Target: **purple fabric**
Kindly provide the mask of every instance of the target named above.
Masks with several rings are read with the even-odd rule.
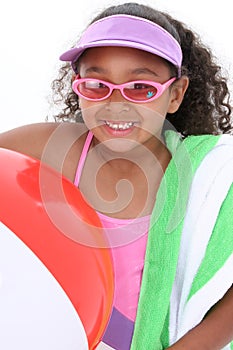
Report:
[[[115,308],[113,308],[113,309],[109,323],[102,340],[103,342],[117,350],[129,350],[131,345],[132,338],[134,327],[134,322],[133,322],[127,318],[122,314]]]
[[[64,61],[71,61],[72,65],[87,48],[106,46],[115,46],[128,47],[140,49],[162,57],[178,67],[180,76],[180,70],[182,62],[182,50],[177,40],[162,27],[146,19],[138,17],[126,15],[114,15],[102,19],[90,25],[83,34],[76,46],[61,55],[60,59]]]

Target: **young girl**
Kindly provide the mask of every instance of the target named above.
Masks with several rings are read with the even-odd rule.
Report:
[[[95,208],[108,235],[111,247],[115,276],[115,293],[112,313],[98,349],[144,349],[148,350],[171,349],[231,349],[230,343],[233,338],[233,284],[232,194],[232,175],[233,142],[231,136],[226,134],[231,132],[229,94],[226,81],[222,76],[220,68],[214,63],[211,53],[189,29],[168,15],[143,5],[129,3],[109,8],[101,13],[84,32],[76,45],[61,56],[61,60],[69,62],[61,68],[59,78],[52,83],[57,101],[64,99],[64,110],[56,116],[56,120],[71,121],[76,123],[48,123],[26,126],[1,134],[0,146],[18,151],[39,159],[60,171],[78,187],[91,206]]]

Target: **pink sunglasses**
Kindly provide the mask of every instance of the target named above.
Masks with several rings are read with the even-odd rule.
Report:
[[[102,80],[89,78],[81,78],[77,76],[72,84],[73,91],[79,96],[87,100],[94,101],[101,101],[108,98],[112,93],[114,89],[120,90],[123,97],[131,102],[142,103],[150,102],[160,97],[163,93],[177,78],[174,77],[162,84],[155,82],[151,81],[147,81],[141,80],[128,82],[123,84],[113,84]]]

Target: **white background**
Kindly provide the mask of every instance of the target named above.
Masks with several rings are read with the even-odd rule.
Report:
[[[2,3],[0,10],[0,103],[1,118],[0,132],[9,129],[25,124],[44,121],[49,111],[48,97],[51,91],[50,86],[52,81],[55,77],[60,64],[58,56],[73,45],[80,33],[94,16],[107,6],[122,3],[126,1],[94,0],[66,0],[62,1],[46,0],[35,1],[27,0],[9,0]],[[233,32],[231,2],[227,0],[218,1],[204,0],[189,1],[185,0],[149,0],[140,2],[168,12],[185,23],[192,29],[200,34],[204,42],[213,49],[218,61],[227,71],[231,78],[233,71],[232,63],[233,59],[233,45],[232,36]]]

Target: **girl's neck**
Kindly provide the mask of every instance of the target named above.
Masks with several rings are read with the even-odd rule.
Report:
[[[137,144],[136,146],[128,151],[124,152],[120,152],[113,150],[97,140],[93,138],[92,146],[91,148],[94,152],[101,163],[104,164],[108,163],[114,171],[125,173],[130,173],[134,171],[135,167],[142,167],[146,169],[159,167],[165,172],[167,166],[171,158],[171,155],[164,142],[162,139],[154,138],[156,141],[152,145],[146,146]]]
[[[134,218],[151,214],[160,183],[171,157],[170,153],[162,142],[156,144],[153,151],[144,146],[138,146],[128,152],[115,152],[111,149],[93,139],[92,145],[88,154],[83,171],[83,176],[81,177],[80,188],[84,196],[87,200],[97,211],[109,216],[124,219]],[[91,186],[86,184],[93,184]]]

